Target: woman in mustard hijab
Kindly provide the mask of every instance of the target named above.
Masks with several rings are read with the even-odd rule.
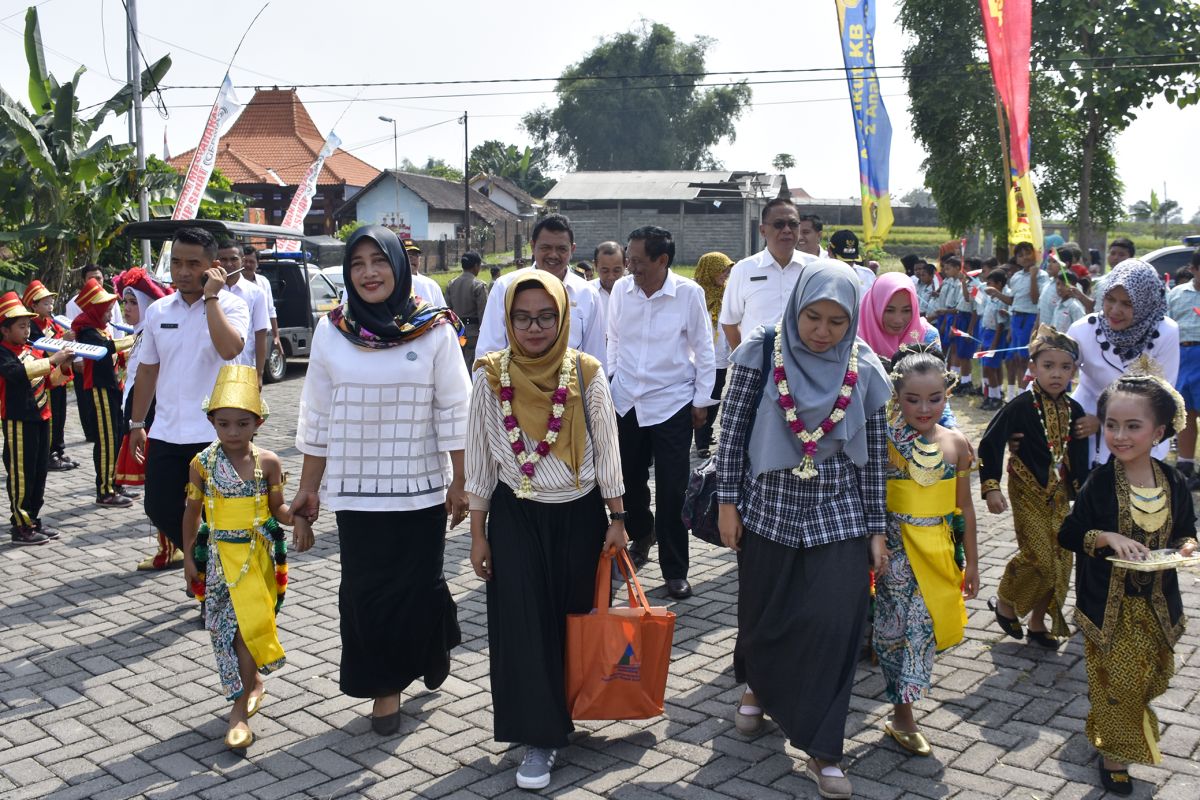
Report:
[[[470,505],[473,569],[487,584],[488,629],[495,740],[528,746],[516,776],[518,788],[535,789],[547,786],[556,755],[573,729],[566,701],[564,662],[566,615],[592,611],[595,574],[602,549],[625,547],[622,476],[615,413],[606,379],[597,359],[568,348],[569,306],[564,284],[549,273],[534,271],[508,288],[504,300],[509,347],[476,360],[465,454],[466,486]]]

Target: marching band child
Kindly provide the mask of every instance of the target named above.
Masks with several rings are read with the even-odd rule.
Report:
[[[283,498],[284,475],[278,455],[256,447],[252,441],[267,415],[266,403],[261,400],[255,368],[244,365],[223,365],[205,408],[219,438],[191,460],[183,529],[186,578],[193,593],[203,605],[205,625],[209,632],[225,697],[234,701],[224,744],[235,751],[248,747],[255,739],[247,721],[262,707],[265,689],[260,673],[267,674],[284,665],[285,653],[278,640],[275,619],[287,586],[286,545],[281,524],[292,524],[292,516]],[[310,528],[295,532],[292,544],[301,552],[313,544]],[[200,525],[202,510],[208,523]]]
[[[43,525],[39,517],[43,502],[49,462],[51,413],[48,389],[66,382],[73,353],[68,349],[46,356],[28,345],[31,318],[37,315],[27,310],[14,291],[0,296],[0,418],[3,422],[3,453],[7,488],[11,506],[11,543],[15,545],[40,545],[59,536],[58,532]]]
[[[47,338],[70,341],[75,339],[73,332],[59,324],[53,317],[54,302],[57,295],[49,291],[40,281],[35,279],[28,284],[22,298],[26,307],[37,315],[31,321],[30,341]],[[73,376],[69,366],[65,371],[67,378],[66,383],[50,388],[51,428],[49,470],[62,471],[78,468],[79,464],[65,454],[65,431],[67,396],[67,384]]]
[[[1153,445],[1179,431],[1184,423],[1185,407],[1178,393],[1161,377],[1127,374],[1114,381],[1099,397],[1098,412],[1112,459],[1092,470],[1058,536],[1059,544],[1077,554],[1075,622],[1083,631],[1090,709],[1086,724],[1087,736],[1100,755],[1100,781],[1109,792],[1129,796],[1134,788],[1127,769],[1129,762],[1160,764],[1159,722],[1148,702],[1164,693],[1174,672],[1174,648],[1185,626],[1177,570],[1145,571],[1131,568],[1137,563],[1162,556],[1153,552],[1168,548],[1187,558],[1196,551],[1194,503],[1184,477],[1172,467],[1152,457]]]
[[[96,473],[96,504],[105,507],[127,508],[133,501],[117,491],[115,480],[118,454],[124,428],[121,401],[121,382],[118,376],[117,356],[133,346],[134,337],[129,336],[114,340],[107,331],[112,306],[118,300],[117,296],[107,292],[95,278],[89,278],[76,299],[81,311],[72,323],[72,330],[80,343],[101,346],[108,352],[100,360],[84,359],[82,378],[84,392],[78,396],[81,402],[88,404],[96,420],[97,438],[93,446],[93,457]]]

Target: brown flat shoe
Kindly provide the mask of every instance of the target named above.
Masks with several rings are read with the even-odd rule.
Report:
[[[847,800],[852,797],[852,784],[847,776],[831,776],[823,774],[815,759],[810,758],[806,761],[805,772],[806,776],[817,784],[818,792],[821,797],[831,800]]]

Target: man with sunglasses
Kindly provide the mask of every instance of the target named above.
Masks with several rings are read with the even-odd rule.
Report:
[[[733,266],[726,284],[719,321],[732,350],[738,346],[744,337],[760,325],[773,323],[782,316],[786,303],[805,265],[817,259],[818,253],[804,252],[797,248],[802,225],[816,232],[811,238],[816,242],[819,254],[819,228],[814,229],[811,214],[804,223],[793,202],[787,198],[775,198],[768,202],[762,211],[759,232],[766,244],[765,250],[741,260]]]

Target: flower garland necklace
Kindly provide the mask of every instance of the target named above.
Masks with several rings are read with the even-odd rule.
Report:
[[[782,348],[782,322],[776,324],[773,378],[779,394],[778,405],[783,410],[788,426],[802,444],[804,456],[800,464],[792,469],[792,473],[803,479],[815,478],[818,473],[813,457],[817,452],[819,440],[845,418],[845,410],[850,403],[853,387],[858,383],[858,359],[859,345],[856,340],[852,347],[847,371],[832,410],[813,432],[808,431],[796,412],[794,399],[789,392],[783,361]]]
[[[536,495],[531,484],[538,461],[549,453],[556,440],[561,429],[573,363],[570,351],[565,355],[560,369],[558,387],[552,394],[552,411],[547,423],[547,432],[545,438],[537,444],[532,453],[528,452],[521,437],[521,430],[511,404],[514,394],[511,384],[509,365],[511,358],[511,348],[506,348],[502,354],[500,364],[500,397],[503,422],[511,448],[515,455],[522,476],[520,485],[515,494],[518,499],[533,499]]]

